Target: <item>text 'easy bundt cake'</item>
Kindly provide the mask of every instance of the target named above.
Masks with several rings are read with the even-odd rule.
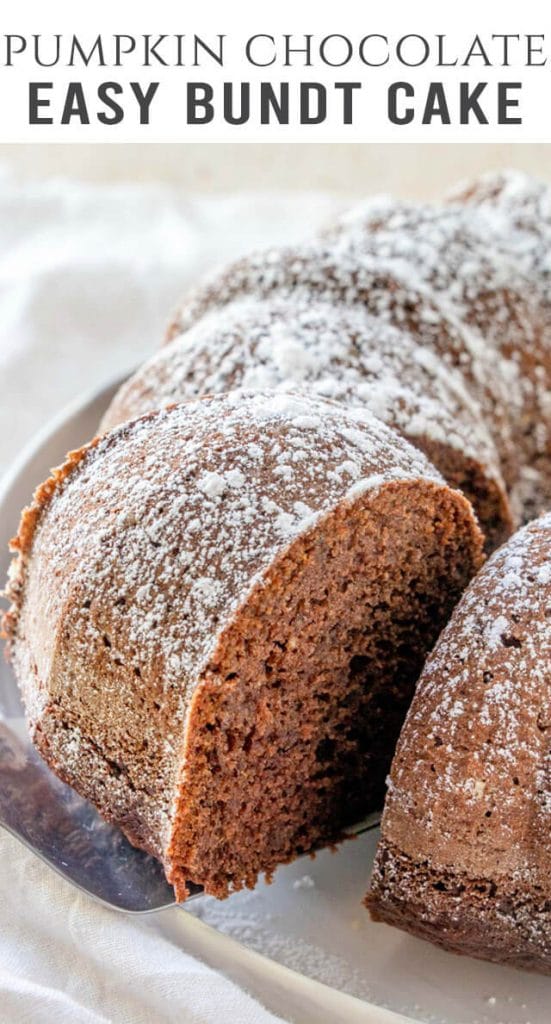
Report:
[[[258,873],[339,836],[344,827],[381,804],[390,757],[423,660],[464,587],[481,564],[481,535],[467,499],[449,488],[424,457],[373,416],[302,394],[236,393],[172,408],[125,424],[73,455],[38,492],[23,517],[10,584],[12,607],[7,619],[11,655],[21,684],[33,739],[47,762],[137,844],[160,858],[180,900],[192,880],[219,897],[254,882]]]

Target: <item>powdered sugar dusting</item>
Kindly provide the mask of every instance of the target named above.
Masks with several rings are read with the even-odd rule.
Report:
[[[550,851],[551,789],[548,732],[551,727],[551,692],[549,684],[551,661],[551,632],[548,624],[551,606],[551,514],[547,514],[521,530],[491,558],[465,593],[426,664],[402,734],[395,759],[383,833],[388,842],[399,840],[406,852],[419,843],[415,859],[428,857],[436,868],[451,865],[456,872],[466,871],[472,878],[507,878],[509,884],[547,885]]]
[[[452,450],[458,467],[471,459],[496,489],[505,495],[499,456],[479,403],[469,392],[462,374],[439,359],[431,348],[407,331],[371,314],[360,304],[333,303],[301,293],[283,298],[276,295],[269,299],[237,298],[222,310],[209,311],[192,327],[159,352],[119,392],[105,418],[104,428],[175,401],[188,401],[198,396],[223,393],[236,386],[274,388],[278,393],[272,401],[293,415],[284,394],[306,381],[315,394],[343,403],[348,407],[366,407],[423,450],[427,448],[438,466],[440,449],[447,461]],[[303,429],[317,429],[317,418],[295,413],[294,424]],[[289,471],[289,463],[277,469],[282,476]],[[294,352],[293,360],[286,359],[289,352]]]
[[[302,393],[241,392],[171,409],[116,430],[92,447],[59,487],[39,522],[28,570],[26,552],[13,573],[12,591],[18,603],[23,573],[24,601],[16,635],[27,640],[15,644],[29,717],[35,723],[49,699],[47,681],[56,666],[57,648],[45,638],[54,636],[64,607],[71,598],[71,658],[86,690],[96,652],[130,674],[134,669],[143,683],[177,697],[173,726],[176,739],[201,667],[211,655],[222,630],[280,552],[340,502],[395,480],[442,480],[423,457],[365,410],[348,410]],[[36,664],[39,686],[29,663]]]
[[[550,364],[551,336],[549,314],[547,310],[547,287],[542,278],[541,268],[517,258],[511,240],[519,235],[510,222],[507,232],[503,230],[503,218],[500,213],[490,231],[488,213],[465,205],[427,206],[387,202],[376,203],[341,221],[331,234],[340,249],[361,259],[366,256],[383,261],[395,260],[402,268],[409,266],[421,282],[434,290],[446,309],[452,309],[480,338],[486,346],[494,350],[494,375],[506,382],[509,395],[509,415],[519,423],[530,424],[530,430],[518,431],[516,444],[525,448],[524,457],[530,464],[543,455],[549,461],[551,433],[551,375]],[[532,501],[543,508],[551,497],[548,481],[542,479]],[[541,223],[534,232],[539,247],[547,235]],[[548,465],[545,471],[548,477],[551,471]]]
[[[460,184],[449,196],[449,203],[465,203],[476,208],[483,221],[487,238],[507,251],[524,273],[530,276],[534,285],[542,289],[548,308],[551,304],[550,253],[551,223],[551,191],[546,183],[514,169],[482,175],[474,182]]]
[[[489,211],[456,204],[428,207],[385,200],[364,204],[344,217],[325,237],[302,246],[252,255],[212,278],[185,301],[172,326],[169,337],[184,334],[207,315],[245,297],[253,301],[302,298],[305,305],[320,298],[336,307],[361,305],[382,324],[405,330],[448,374],[458,370],[468,394],[482,412],[482,419],[500,458],[500,468],[513,502],[527,519],[548,506],[551,496],[551,381],[550,358],[551,318],[543,260],[520,260],[509,239],[522,233],[495,201]],[[252,387],[267,386],[265,355],[279,379],[309,380],[318,376],[310,351],[283,322],[274,330],[273,343],[260,341],[253,357],[247,362],[242,383]],[[417,420],[409,416],[418,437],[429,422],[431,431],[437,431],[445,404],[439,399],[439,410],[424,410]],[[535,215],[523,232],[534,237],[532,248],[549,250],[548,232],[537,228]],[[219,365],[231,375],[232,352],[228,337]],[[341,373],[328,372],[324,385],[329,395]],[[474,436],[472,447],[477,448],[481,416],[472,417]],[[376,394],[357,396],[375,409]],[[203,369],[200,356],[194,366],[200,380]],[[409,387],[415,375],[409,368],[405,378]],[[388,393],[384,379],[380,394]],[[320,346],[326,333],[319,329]],[[540,195],[537,208],[545,204]],[[424,353],[419,361],[427,366]]]

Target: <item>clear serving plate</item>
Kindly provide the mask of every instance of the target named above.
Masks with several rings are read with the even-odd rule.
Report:
[[[261,881],[253,892],[238,893],[221,903],[209,897],[199,897],[182,909],[177,907],[147,916],[147,927],[152,927],[231,976],[276,1012],[284,1010],[302,1024],[364,1021],[368,1024],[397,1024],[406,1020],[431,1024],[548,1024],[551,1020],[551,979],[451,955],[386,926],[372,924],[362,904],[378,834],[372,830],[341,845],[337,852],[326,851],[279,869],[271,886]],[[16,531],[20,509],[27,504],[36,485],[72,450],[92,436],[118,382],[74,403],[48,425],[23,453],[0,485],[0,576],[4,579],[8,563],[7,542]],[[0,658],[0,713],[15,726],[21,715],[10,667]]]

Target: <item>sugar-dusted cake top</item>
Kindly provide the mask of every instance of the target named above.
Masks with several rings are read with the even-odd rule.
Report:
[[[397,479],[443,482],[427,460],[373,415],[302,394],[263,393],[237,392],[149,415],[117,429],[79,453],[37,492],[34,505],[24,515],[10,586],[14,605],[9,619],[16,659],[19,637],[24,635],[31,617],[44,625],[42,639],[32,627],[38,679],[46,679],[56,643],[56,628],[70,606],[73,635],[88,653],[103,641],[113,659],[129,659],[140,675],[162,680],[162,686],[182,688],[182,707],[197,670],[212,650],[220,631],[278,554],[339,503]],[[28,702],[45,700],[45,691],[36,688]]]
[[[551,663],[551,514],[546,514],[516,533],[507,544],[497,551],[469,586],[428,659],[399,743],[390,783],[387,840],[420,845],[415,856],[422,859],[426,843],[431,847],[431,858],[442,867],[449,863],[475,877],[482,871],[534,884],[549,878],[551,791],[548,735],[551,728],[551,693],[549,670]]]
[[[174,402],[225,392],[236,387],[285,391],[306,385],[311,393],[351,406],[365,407],[411,439],[432,440],[455,449],[483,463],[489,475],[500,481],[499,461],[478,402],[469,391],[461,374],[441,361],[430,346],[386,320],[373,316],[360,304],[335,303],[301,293],[261,300],[247,295],[206,313],[197,323],[158,352],[121,388],[104,420],[104,430],[121,421]]]

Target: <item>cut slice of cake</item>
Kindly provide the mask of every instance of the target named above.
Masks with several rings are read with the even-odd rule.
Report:
[[[380,842],[367,902],[373,917],[404,929],[453,951],[551,973],[551,518],[548,514],[521,530],[493,556],[468,588],[425,666],[397,748],[392,767]]]
[[[12,605],[5,626],[34,741],[47,762],[135,843],[160,858],[180,900],[191,880],[217,896],[254,884],[259,872],[272,873],[278,864],[339,837],[346,826],[380,805],[391,756],[423,660],[464,587],[482,563],[481,535],[468,500],[449,487],[422,455],[375,417],[301,394],[236,393],[172,408],[123,425],[75,454],[39,490],[22,520],[10,582]]]

